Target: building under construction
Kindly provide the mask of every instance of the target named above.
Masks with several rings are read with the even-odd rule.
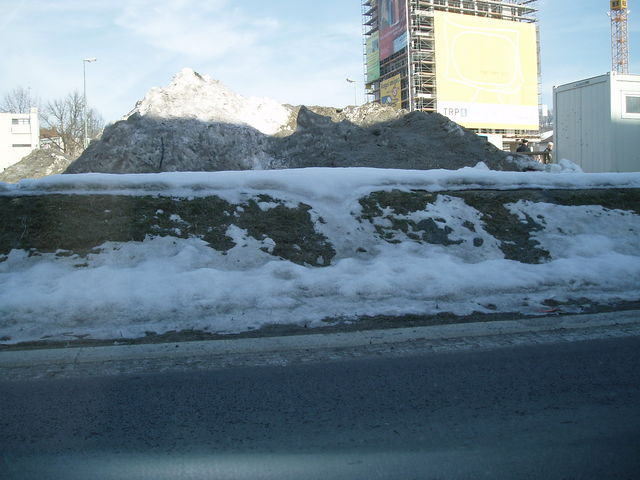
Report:
[[[536,0],[363,0],[366,85],[370,100],[413,111],[440,112],[462,125],[488,137],[492,142],[507,148],[518,137],[535,137],[539,128],[539,50]]]

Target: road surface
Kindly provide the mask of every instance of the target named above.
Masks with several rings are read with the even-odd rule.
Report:
[[[3,479],[355,479],[631,479],[640,478],[640,337],[633,337],[455,352],[432,352],[392,358],[355,358],[281,366],[234,367],[209,370],[130,375],[0,381],[0,469]]]

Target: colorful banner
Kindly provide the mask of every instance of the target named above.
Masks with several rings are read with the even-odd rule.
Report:
[[[377,80],[380,76],[380,63],[379,40],[379,33],[377,30],[367,38],[366,46],[367,68],[367,82],[369,83]]]
[[[441,12],[435,12],[435,28],[437,111],[464,126],[474,128],[537,130],[539,126],[538,107],[538,83],[536,30],[533,24]]]
[[[380,49],[380,60],[382,61],[403,48],[407,46],[407,37],[406,0],[379,0],[379,4],[378,11],[379,15]]]
[[[391,106],[398,110],[402,108],[401,83],[401,77],[399,73],[397,75],[381,81],[380,86],[380,103],[387,106]]]

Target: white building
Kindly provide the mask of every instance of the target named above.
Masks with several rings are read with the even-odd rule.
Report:
[[[39,121],[37,108],[32,108],[29,114],[4,113],[0,113],[0,172],[18,162],[24,157],[39,147]]]
[[[579,165],[586,172],[640,172],[640,75],[625,75],[613,72],[553,88],[554,103],[555,159],[568,159]]]

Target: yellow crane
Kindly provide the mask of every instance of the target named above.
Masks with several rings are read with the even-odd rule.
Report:
[[[628,74],[629,53],[628,46],[628,17],[629,13],[628,4],[628,0],[610,0],[611,34],[612,60],[612,71],[622,74]]]

